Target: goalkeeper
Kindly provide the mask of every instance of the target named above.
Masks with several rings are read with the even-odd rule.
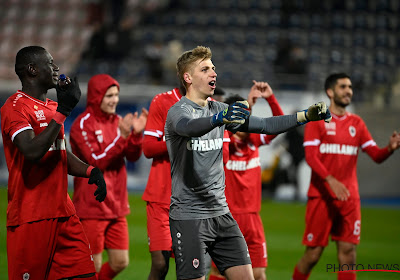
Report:
[[[291,115],[267,118],[249,117],[248,105],[247,101],[239,101],[230,105],[210,100],[215,90],[217,74],[211,59],[211,49],[200,46],[182,54],[177,63],[177,72],[188,93],[169,109],[165,129],[166,143],[171,163],[172,191],[170,213],[170,224],[174,255],[176,263],[177,279],[204,279],[206,272],[205,254],[208,252],[221,273],[229,279],[254,279],[250,259],[245,241],[236,222],[230,213],[224,194],[225,182],[222,158],[222,148],[224,129],[234,132],[239,131],[269,134],[278,134],[310,121],[325,120],[329,122],[331,118],[325,103],[321,102],[311,106],[307,110]]]

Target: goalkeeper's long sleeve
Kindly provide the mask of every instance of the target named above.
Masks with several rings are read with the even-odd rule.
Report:
[[[299,126],[296,115],[284,115],[282,116],[277,116],[266,118],[262,118],[251,116],[249,118],[247,130],[243,130],[252,133],[278,134],[285,132],[288,130]],[[242,127],[245,127],[246,123],[237,130],[242,131]]]

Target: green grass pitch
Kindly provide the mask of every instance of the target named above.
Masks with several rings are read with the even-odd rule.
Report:
[[[269,265],[267,269],[267,279],[272,280],[290,279],[294,266],[302,255],[304,248],[301,244],[301,240],[304,228],[304,219],[305,205],[300,203],[281,203],[270,201],[263,201],[261,214],[264,224],[267,241]],[[357,263],[365,266],[380,264],[387,265],[400,264],[400,209],[391,209],[362,207],[362,227],[361,242],[357,251]],[[130,194],[129,198],[132,212],[128,217],[130,236],[130,265],[115,279],[147,279],[151,264],[148,250],[146,230],[146,216],[145,203],[138,194]],[[5,224],[7,200],[6,188],[0,188],[0,279],[7,279],[6,236],[6,229]],[[311,274],[310,280],[323,280],[338,279],[336,274],[327,272],[327,264],[337,264],[335,243],[330,243],[326,249],[320,261]],[[358,272],[358,280],[373,280],[400,279],[400,273],[390,272]],[[174,260],[171,260],[167,279],[176,279]]]

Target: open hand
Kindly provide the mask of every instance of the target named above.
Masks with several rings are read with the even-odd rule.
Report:
[[[146,125],[148,115],[148,111],[144,108],[143,107],[140,116],[136,111],[133,115],[132,122],[133,130],[135,134],[139,134],[142,133]]]

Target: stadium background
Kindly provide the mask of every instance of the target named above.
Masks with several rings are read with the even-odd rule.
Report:
[[[374,138],[380,146],[386,145],[390,134],[395,129],[400,130],[399,112],[400,108],[400,54],[398,50],[400,46],[400,2],[396,0],[330,0],[326,1],[306,0],[218,0],[151,0],[147,1],[131,0],[102,1],[98,0],[0,0],[0,105],[21,86],[13,70],[16,52],[22,47],[28,45],[41,45],[48,49],[60,67],[60,72],[71,76],[78,75],[83,95],[80,103],[66,123],[67,133],[73,119],[84,109],[87,82],[92,74],[107,73],[121,81],[121,104],[117,110],[121,114],[147,106],[154,95],[176,86],[174,64],[180,52],[201,45],[209,46],[213,52],[213,61],[217,68],[218,84],[227,94],[238,93],[245,97],[253,79],[266,81],[270,83],[285,113],[305,108],[313,102],[321,100],[328,101],[323,92],[323,81],[328,74],[335,71],[348,72],[352,77],[355,94],[351,110],[364,118]],[[396,206],[394,223],[398,225],[400,198],[398,164],[400,156],[399,151],[379,167],[361,152],[358,168],[361,198],[364,206]],[[146,183],[150,161],[142,157],[139,162],[129,165],[129,189],[137,194],[142,192]],[[0,185],[6,186],[7,172],[2,147],[0,153]],[[276,147],[262,149],[262,153],[267,169]],[[269,116],[269,109],[264,110],[266,104],[260,101],[254,111],[258,115]],[[399,229],[397,225],[390,236],[399,245]],[[56,99],[55,92],[51,91],[48,98]],[[382,214],[382,220],[393,216]],[[5,197],[1,197],[1,205],[6,203]],[[301,230],[295,241],[299,244]],[[0,230],[4,234],[4,223]],[[392,262],[399,262],[398,256]]]

